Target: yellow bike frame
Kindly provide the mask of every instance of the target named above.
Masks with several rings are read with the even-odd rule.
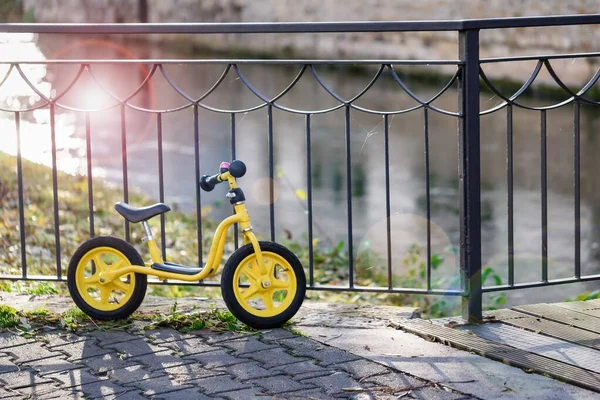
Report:
[[[213,238],[206,265],[200,272],[194,275],[189,275],[152,269],[150,262],[144,266],[132,265],[126,266],[113,271],[100,272],[96,278],[91,277],[87,279],[87,283],[96,283],[104,285],[126,274],[135,273],[157,276],[161,280],[169,279],[185,281],[199,281],[216,274],[219,268],[223,253],[229,227],[237,222],[244,236],[244,243],[252,243],[257,260],[257,273],[260,277],[261,283],[269,280],[267,269],[264,264],[259,242],[253,232],[249,216],[244,202],[234,203],[234,214],[221,222],[218,226]],[[159,249],[154,239],[150,238],[147,242],[152,263],[162,264],[163,260]],[[219,175],[217,179],[222,182],[227,179],[230,189],[234,189],[238,187],[235,179],[228,171]]]

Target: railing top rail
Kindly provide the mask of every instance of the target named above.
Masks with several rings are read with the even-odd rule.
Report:
[[[355,60],[351,59],[335,59],[331,60],[311,59],[61,59],[39,60],[6,60],[0,59],[0,65],[13,64],[37,64],[41,65],[52,64],[155,64],[216,64],[220,65],[225,64],[249,64],[272,65],[383,65],[460,65],[464,63],[459,60],[418,60],[396,59],[359,59]]]
[[[454,31],[480,29],[496,29],[509,28],[600,24],[600,14],[572,15],[529,17],[482,19],[407,21],[343,22],[280,22],[274,23],[268,22],[262,23],[136,23],[104,24],[56,24],[36,23],[32,24],[18,23],[6,23],[0,24],[0,32],[9,33],[65,33],[88,34],[207,34],[226,33],[324,33],[347,32],[390,32],[413,31]]]

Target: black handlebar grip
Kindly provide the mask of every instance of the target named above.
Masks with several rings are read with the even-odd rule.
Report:
[[[244,176],[247,170],[246,166],[242,161],[238,160],[235,160],[231,162],[229,169],[230,174],[235,178],[240,178]]]
[[[217,178],[218,178],[218,175],[209,176],[205,175],[203,175],[200,180],[200,185],[203,190],[209,192],[213,190],[218,183],[220,183]]]

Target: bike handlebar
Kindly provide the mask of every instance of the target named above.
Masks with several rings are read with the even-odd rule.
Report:
[[[203,175],[200,180],[200,185],[203,190],[209,192],[213,190],[216,185],[226,180],[227,178],[223,178],[222,175],[228,172],[232,177],[236,178],[240,178],[245,175],[247,169],[245,164],[239,160],[235,160],[230,163],[226,162],[222,162],[220,165],[220,172],[212,176]]]

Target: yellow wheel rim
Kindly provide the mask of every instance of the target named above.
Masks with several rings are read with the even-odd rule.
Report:
[[[269,252],[262,252],[263,260],[269,275],[270,286],[266,288],[261,287],[258,263],[255,254],[248,256],[238,265],[233,278],[233,289],[237,301],[248,313],[260,317],[272,317],[280,314],[289,308],[295,297],[297,289],[297,283],[296,276],[292,267],[284,258],[275,253]]]
[[[99,283],[99,273],[113,271],[131,264],[125,255],[116,249],[109,247],[99,247],[91,250],[84,255],[76,267],[76,284],[78,292],[87,304],[95,309],[102,311],[113,311],[118,309],[126,304],[132,296],[135,286],[135,274],[131,273],[123,276],[105,284]]]

